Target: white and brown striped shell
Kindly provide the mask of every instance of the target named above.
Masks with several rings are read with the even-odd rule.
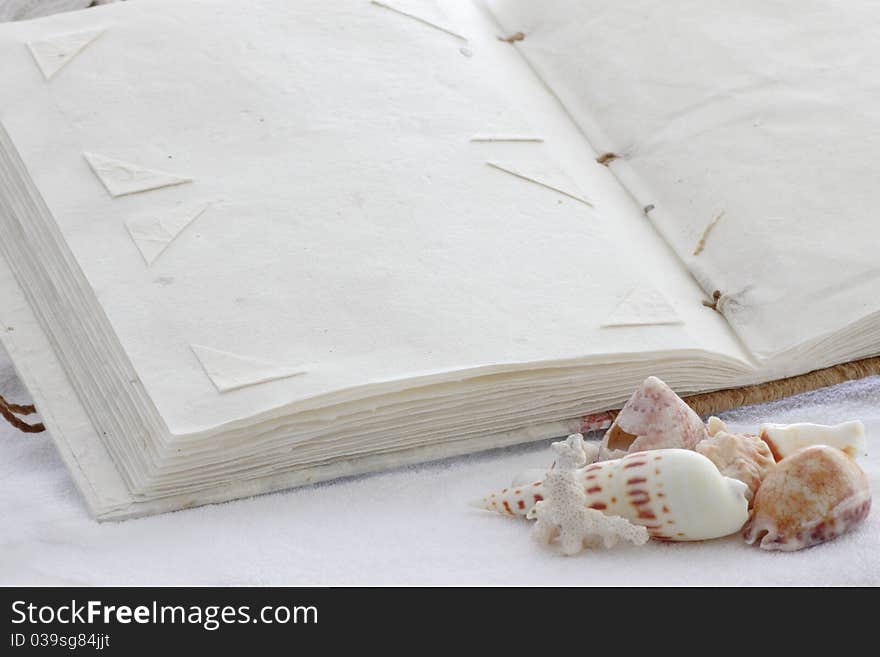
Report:
[[[653,539],[669,541],[694,541],[720,537],[739,531],[748,518],[747,486],[740,481],[723,476],[709,459],[694,451],[682,449],[660,449],[630,454],[620,459],[594,463],[576,471],[586,496],[585,505],[609,515],[618,515],[646,528]],[[507,488],[483,498],[479,507],[510,515],[525,516],[537,502],[544,498],[543,482],[539,481],[523,486]]]
[[[744,538],[749,544],[757,543],[765,550],[793,551],[828,541],[855,528],[868,514],[871,504],[871,491],[866,475],[853,460],[838,448],[824,445],[814,445],[800,450],[781,460],[768,472],[755,495],[753,516],[744,530]]]

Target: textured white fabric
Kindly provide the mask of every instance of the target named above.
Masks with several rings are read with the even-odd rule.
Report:
[[[23,435],[0,422],[0,584],[147,584],[322,585],[341,584],[703,585],[880,585],[880,512],[875,508],[859,530],[830,543],[792,554],[768,553],[746,545],[737,536],[695,544],[650,544],[640,548],[621,546],[611,551],[588,551],[569,559],[533,544],[527,523],[470,509],[468,502],[503,484],[523,468],[544,467],[552,458],[549,444],[496,452],[133,521],[100,524],[93,522],[47,434]],[[762,421],[837,422],[851,418],[862,418],[868,430],[869,457],[861,462],[877,492],[880,480],[880,376],[829,388],[782,402],[737,410],[723,416],[733,428],[755,428]],[[18,402],[27,400],[4,355],[0,353],[0,393]]]

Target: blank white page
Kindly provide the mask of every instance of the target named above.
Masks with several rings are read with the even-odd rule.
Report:
[[[609,171],[593,162],[589,147],[512,47],[496,39],[496,27],[473,7],[456,3],[432,25],[375,3],[212,0],[169,2],[143,0],[2,28],[0,46],[3,121],[134,368],[173,434],[204,430],[326,393],[419,376],[456,380],[477,372],[689,349],[743,356],[720,317],[700,305],[700,293],[681,266],[628,203]],[[26,44],[97,29],[102,31],[47,81]],[[533,141],[474,141],[479,136],[539,136]],[[570,166],[572,151],[582,164]]]
[[[649,215],[708,294],[722,292],[722,311],[755,356],[766,359],[827,335],[880,311],[880,224],[877,220],[877,165],[880,152],[880,83],[878,79],[880,7],[872,1],[706,0],[671,3],[648,0],[609,2],[594,0],[495,0],[490,4],[507,31],[527,34],[517,46],[563,103],[596,148],[623,156],[609,165],[641,204],[655,206]]]

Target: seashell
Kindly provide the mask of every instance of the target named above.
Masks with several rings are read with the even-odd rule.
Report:
[[[620,459],[597,462],[575,471],[586,496],[586,506],[609,515],[620,516],[647,529],[652,538],[669,541],[690,541],[716,538],[739,531],[748,518],[747,486],[742,481],[723,476],[710,459],[694,451],[683,449],[661,449],[630,454]],[[506,488],[483,499],[477,506],[488,510],[510,515],[525,516],[546,494],[542,480],[523,486]]]
[[[628,453],[665,448],[694,449],[697,443],[708,437],[706,427],[700,418],[673,390],[657,377],[650,376],[636,390],[618,414],[603,439],[600,449],[600,459],[618,458]]]
[[[760,436],[769,446],[776,460],[779,461],[805,447],[813,445],[825,445],[838,448],[854,459],[867,453],[867,444],[864,425],[859,421],[849,421],[837,425],[831,426],[807,423],[785,424],[762,424],[760,430]]]
[[[736,434],[727,431],[725,425],[717,418],[713,417],[708,420],[710,437],[698,443],[694,450],[709,458],[723,475],[742,481],[747,487],[746,496],[750,504],[769,468],[775,465],[775,460],[768,445],[757,436]]]
[[[749,544],[758,542],[761,548],[768,550],[794,551],[830,540],[855,528],[869,513],[871,502],[870,486],[866,475],[853,460],[838,448],[824,445],[814,445],[800,450],[781,460],[769,471],[755,495],[753,516],[742,534]]]
[[[709,437],[716,435],[720,431],[727,431],[727,425],[719,418],[715,416],[710,416],[707,422],[707,429]]]

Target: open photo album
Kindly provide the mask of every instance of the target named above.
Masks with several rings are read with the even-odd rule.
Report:
[[[640,380],[656,374],[682,395],[758,384],[880,354],[880,228],[875,171],[866,166],[880,149],[880,88],[873,79],[880,11],[870,2],[813,2],[793,19],[766,1],[691,3],[674,11],[657,2],[531,1],[136,0],[0,26],[0,336],[85,499],[99,520],[145,515],[581,431],[588,415],[620,407]]]

